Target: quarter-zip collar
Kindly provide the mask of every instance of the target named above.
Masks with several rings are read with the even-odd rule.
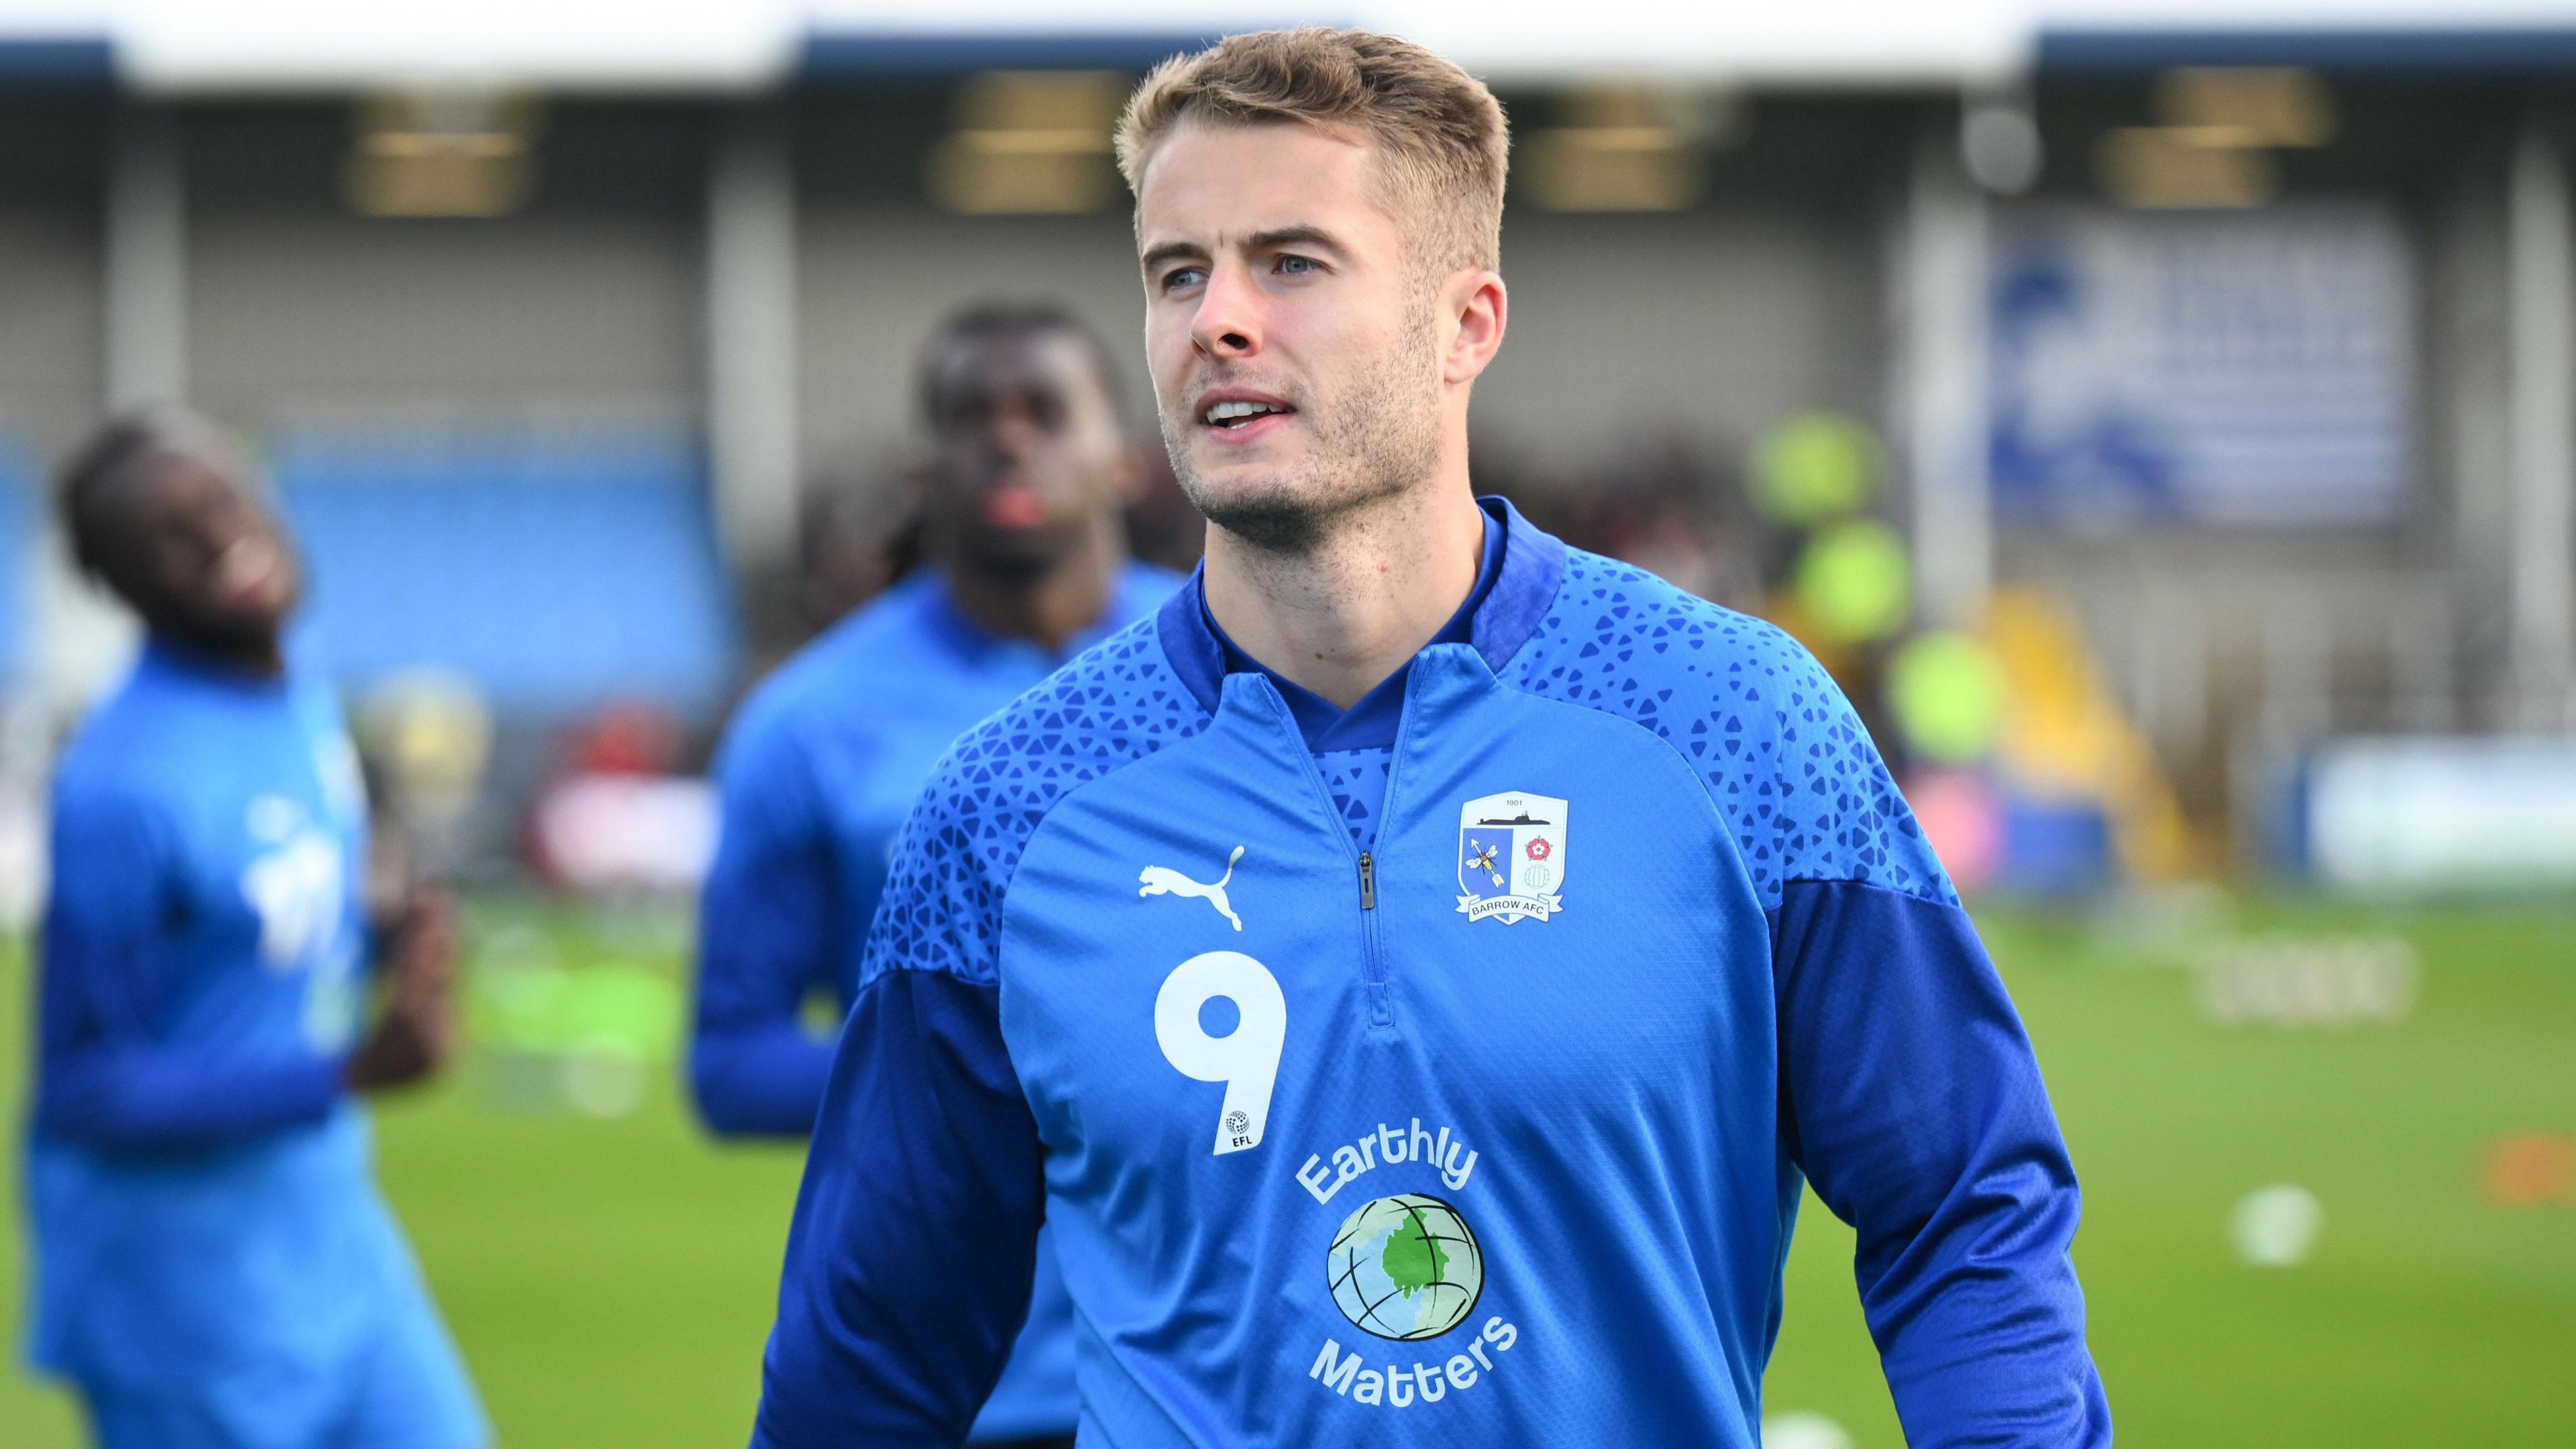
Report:
[[[1202,621],[1218,641],[1228,674],[1257,672],[1267,677],[1283,698],[1310,750],[1317,752],[1392,748],[1402,713],[1410,658],[1345,710],[1257,661],[1233,641],[1201,600]],[[1500,518],[1485,514],[1478,575],[1453,614],[1425,645],[1469,642],[1473,617],[1495,581],[1504,552],[1506,527]]]
[[[1410,660],[1348,711],[1342,711],[1263,667],[1228,641],[1205,608],[1203,563],[1158,614],[1158,633],[1172,668],[1202,707],[1215,713],[1227,673],[1251,672],[1270,678],[1314,750],[1336,750],[1392,745],[1411,666]],[[1497,674],[1536,630],[1563,581],[1565,545],[1528,522],[1505,498],[1489,496],[1478,500],[1489,520],[1484,559],[1476,584],[1456,616],[1424,648],[1469,644]]]

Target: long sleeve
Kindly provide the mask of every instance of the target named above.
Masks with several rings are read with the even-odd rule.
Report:
[[[1773,923],[1784,1123],[1796,1158],[1829,1208],[1858,1231],[1855,1267],[1861,1298],[1909,1444],[1916,1446],[2090,1446],[2110,1443],[2109,1411],[2084,1339],[2084,1301],[2067,1251],[2078,1220],[2078,1189],[2025,1032],[1965,913],[1957,905],[1870,883],[1789,880]]]
[[[1035,812],[1015,812],[989,832],[991,793],[965,783],[958,755],[981,737],[970,733],[914,806],[869,932],[858,991],[840,1040],[793,1217],[753,1438],[754,1449],[818,1449],[845,1444],[951,1447],[962,1440],[998,1379],[1029,1304],[1046,1198],[1037,1125],[1001,1033],[998,953],[1004,888]]]
[[[343,1090],[341,1061],[320,1055],[267,1062],[237,1062],[202,1056],[156,1039],[154,1005],[170,984],[161,980],[176,848],[164,823],[145,802],[110,793],[80,791],[57,794],[52,837],[52,882],[43,928],[39,989],[39,1069],[34,1125],[45,1136],[121,1152],[164,1152],[219,1147],[327,1116]]]
[[[720,773],[723,819],[718,849],[703,888],[699,921],[699,976],[689,1064],[692,1093],[703,1120],[718,1134],[804,1136],[811,1130],[833,1063],[833,1040],[810,1032],[802,1020],[803,1001],[814,986],[829,981],[835,956],[834,857],[806,769],[775,720],[749,719],[743,734],[730,743]],[[852,929],[864,929],[865,916],[856,916]]]
[[[1038,1132],[1001,1039],[997,987],[934,970],[894,969],[877,974],[861,993],[847,1025],[815,1135],[789,1237],[777,1318],[766,1353],[754,1449],[819,1449],[827,1445],[948,1446],[959,1444],[996,1381],[1028,1308],[1044,1201]]]

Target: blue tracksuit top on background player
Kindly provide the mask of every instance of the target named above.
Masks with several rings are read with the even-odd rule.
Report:
[[[810,1032],[801,1018],[808,995],[825,990],[844,1013],[856,993],[860,954],[896,836],[931,770],[956,737],[1046,677],[1064,659],[1033,642],[993,636],[956,609],[939,570],[924,568],[828,630],[754,690],[729,731],[717,765],[724,823],[701,903],[697,1017],[690,1062],[692,1092],[705,1121],[719,1133],[805,1136],[813,1124],[833,1058],[833,1040]],[[1028,1437],[1070,1430],[1074,1406],[1070,1310],[1049,1253],[1041,1268],[1025,1340],[976,1427],[978,1438]],[[1181,583],[1180,575],[1133,562],[1120,574],[1101,623],[1072,643],[1077,651],[1152,613]]]
[[[372,1181],[368,1121],[341,1084],[365,996],[368,945],[362,903],[368,830],[357,762],[328,691],[295,675],[264,681],[149,645],[122,687],[95,710],[62,755],[52,799],[52,887],[42,928],[36,1087],[27,1145],[27,1193],[35,1250],[30,1359],[82,1385],[107,1434],[157,1404],[270,1444],[321,1444],[374,1424],[400,1427],[395,1443],[463,1449],[488,1437],[478,1407],[397,1226]]]
[[[1555,541],[1489,500],[1505,530],[1464,616],[1408,664],[1378,800],[1328,778],[1312,727],[1263,671],[1230,664],[1195,584],[957,742],[906,826],[817,1128],[790,1240],[754,1444],[954,1444],[1011,1337],[1041,1220],[1055,1235],[1074,1305],[1085,1442],[1118,1445],[1687,1445],[1753,1449],[1801,1178],[1857,1230],[1857,1285],[1911,1444],[2107,1445],[2111,1432],[2069,1256],[2078,1192],[2026,1035],[1936,860],[1848,705],[1814,661],[1777,630]]]

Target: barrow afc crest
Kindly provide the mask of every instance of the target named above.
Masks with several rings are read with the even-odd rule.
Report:
[[[1559,911],[1567,861],[1567,800],[1530,794],[1506,793],[1473,799],[1462,806],[1459,835],[1458,910],[1473,921],[1492,917],[1510,925],[1528,917],[1544,922]]]

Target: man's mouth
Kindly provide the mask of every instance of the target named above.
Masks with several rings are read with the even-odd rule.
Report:
[[[989,526],[1006,530],[1025,530],[1038,528],[1047,523],[1047,503],[1036,489],[1024,484],[1007,484],[995,488],[985,495],[980,508],[984,522]]]
[[[1243,398],[1231,398],[1203,403],[1200,415],[1203,424],[1229,431],[1238,431],[1251,427],[1262,417],[1291,414],[1296,410],[1285,403],[1265,399]]]

